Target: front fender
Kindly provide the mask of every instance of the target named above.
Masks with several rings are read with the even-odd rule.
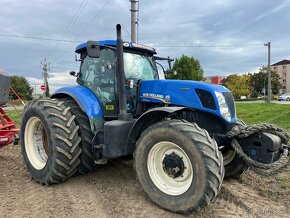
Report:
[[[144,130],[155,123],[159,122],[160,121],[169,115],[179,111],[186,110],[191,110],[190,108],[182,107],[156,107],[158,108],[154,108],[147,111],[141,116],[138,119],[134,124],[129,133],[126,145],[126,147],[125,151],[126,155],[129,155],[133,153],[135,149],[135,145],[138,139]]]

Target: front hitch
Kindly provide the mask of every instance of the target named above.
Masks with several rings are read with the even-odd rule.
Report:
[[[239,144],[240,144],[243,149],[244,152],[252,159],[257,161],[261,163],[269,164],[274,162],[278,160],[280,158],[283,148],[281,138],[278,136],[270,133],[264,132],[260,132],[262,133],[255,133],[245,138],[238,139]]]
[[[249,126],[243,125],[238,125],[234,127],[231,131],[227,132],[226,136],[231,140],[231,144],[233,148],[236,152],[244,161],[248,166],[256,172],[265,175],[272,175],[280,172],[286,168],[290,163],[288,156],[289,155],[288,144],[290,137],[284,130],[274,125],[270,124],[257,124]]]

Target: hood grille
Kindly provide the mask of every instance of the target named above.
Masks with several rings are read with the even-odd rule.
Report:
[[[207,91],[200,89],[195,89],[195,91],[197,94],[201,102],[203,107],[208,108],[214,110],[216,110],[216,107],[214,99],[211,93]]]

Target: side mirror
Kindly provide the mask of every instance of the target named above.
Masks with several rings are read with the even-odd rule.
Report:
[[[76,71],[72,71],[69,73],[71,76],[78,77],[78,73],[74,72]]]
[[[88,41],[87,44],[87,55],[92,58],[99,58],[100,56],[100,45],[99,47],[98,42],[94,41]]]

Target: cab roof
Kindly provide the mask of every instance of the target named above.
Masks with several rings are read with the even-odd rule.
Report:
[[[155,49],[149,46],[135,43],[131,42],[125,42],[125,40],[123,44],[124,48],[129,48],[133,50],[140,51],[142,51],[153,54],[157,54]],[[104,40],[100,41],[97,41],[100,46],[109,46],[116,47],[116,40]],[[83,52],[83,50],[87,48],[87,43],[83,43],[81,44],[80,44],[76,47],[75,52],[79,54]]]

